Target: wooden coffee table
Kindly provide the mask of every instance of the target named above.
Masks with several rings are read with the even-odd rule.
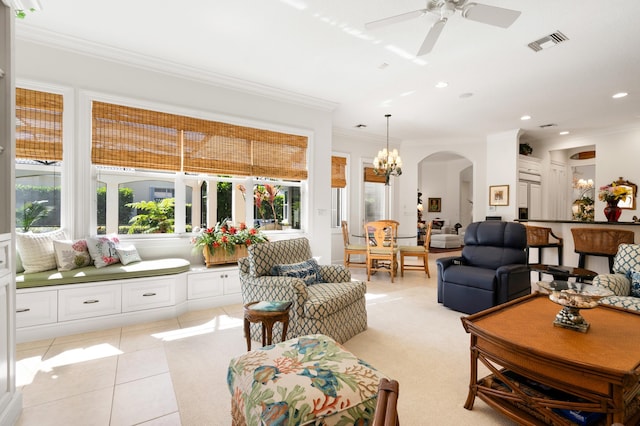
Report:
[[[602,414],[601,424],[621,423],[627,425],[640,425],[640,314],[608,306],[599,306],[583,313],[592,326],[585,334],[552,325],[559,308],[544,295],[536,293],[461,319],[464,327],[471,336],[471,363],[470,386],[465,408],[472,410],[476,395],[495,409],[521,424],[530,425],[573,425],[577,424],[558,414],[555,409],[569,409]],[[549,397],[531,391],[531,382],[551,389]],[[478,380],[478,361],[488,368],[492,374]]]

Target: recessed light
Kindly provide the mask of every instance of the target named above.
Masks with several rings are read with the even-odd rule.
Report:
[[[519,118],[524,121],[526,120],[530,120],[531,118],[531,116],[529,115],[524,115]]]
[[[448,83],[443,81],[439,81],[441,82],[436,83],[435,87],[438,88],[446,88],[448,85]]]
[[[559,132],[559,135],[567,135],[571,132],[567,131],[563,131]]]
[[[613,95],[612,98],[617,99],[622,98],[627,96],[629,94],[626,92],[620,92]]]

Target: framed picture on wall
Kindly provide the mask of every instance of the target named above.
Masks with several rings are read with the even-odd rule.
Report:
[[[497,186],[490,186],[489,197],[489,206],[509,206],[509,185],[499,185]]]
[[[428,198],[428,212],[441,212],[441,198]]]

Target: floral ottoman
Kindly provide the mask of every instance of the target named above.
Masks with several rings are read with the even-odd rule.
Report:
[[[271,425],[318,425],[371,424],[374,418],[379,380],[387,377],[345,349],[333,339],[325,335],[317,334],[297,338],[249,352],[230,361],[227,380],[232,397],[232,408],[233,426]]]

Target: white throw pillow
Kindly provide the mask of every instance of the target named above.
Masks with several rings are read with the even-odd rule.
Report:
[[[117,246],[116,249],[119,258],[122,264],[126,265],[130,263],[141,261],[141,258],[137,250],[132,244],[128,246]]]
[[[87,242],[88,250],[94,262],[95,267],[99,268],[120,262],[116,249],[117,245],[119,244],[119,240],[115,234],[111,235],[98,236],[91,238],[87,238]]]
[[[16,233],[16,245],[21,257],[25,275],[33,273],[56,269],[57,267],[53,242],[55,240],[63,240],[67,238],[63,230],[57,230],[52,232],[40,233]]]
[[[67,271],[86,266],[91,265],[91,258],[87,248],[87,244],[86,240],[82,239],[80,240],[58,240],[53,242],[54,245],[55,255],[58,271]]]

